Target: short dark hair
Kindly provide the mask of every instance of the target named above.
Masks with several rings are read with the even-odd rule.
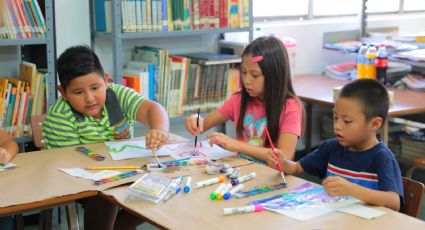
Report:
[[[81,45],[73,46],[65,50],[60,56],[57,61],[57,65],[59,80],[61,85],[65,90],[72,80],[78,77],[95,72],[99,74],[100,76],[104,77],[104,71],[102,66],[97,55],[87,46]]]
[[[385,121],[388,113],[389,107],[389,96],[387,91],[383,84],[376,80],[372,79],[360,79],[353,81],[343,87],[340,93],[340,97],[358,100],[362,106],[362,110],[365,116],[368,121],[374,117],[381,117],[383,121]]]

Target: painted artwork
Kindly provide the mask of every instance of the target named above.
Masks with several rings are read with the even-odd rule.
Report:
[[[217,145],[210,146],[208,141],[202,141],[197,143],[199,144],[194,149],[193,143],[189,143],[171,144],[165,145],[160,149],[155,151],[158,156],[162,156],[171,155],[174,159],[191,158],[198,159],[203,158],[216,159],[220,159],[234,156],[237,154],[224,149]],[[127,140],[128,141],[123,141],[105,142],[106,147],[111,156],[113,160],[120,160],[132,158],[143,157],[149,157],[153,155],[150,149],[145,147],[145,140],[139,140],[135,141]]]
[[[340,208],[352,205],[358,202],[356,198],[346,196],[342,197],[332,197],[328,196],[325,190],[320,186],[314,186],[310,183],[305,183],[279,196],[273,196],[273,199],[262,199],[266,202],[261,203],[265,209],[279,213],[299,220],[305,220],[332,212],[339,208]],[[249,203],[252,204],[258,204],[257,200]]]

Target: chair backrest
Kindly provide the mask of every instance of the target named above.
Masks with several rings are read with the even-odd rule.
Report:
[[[418,216],[422,201],[422,198],[424,194],[424,188],[425,190],[424,184],[409,178],[403,177],[403,181],[404,197],[405,204],[401,211],[401,212],[413,217],[417,218]]]
[[[43,115],[36,115],[32,116],[30,120],[31,124],[33,139],[34,143],[37,148],[43,148],[44,146],[44,142],[42,134],[42,124],[45,118],[45,114],[41,114]]]

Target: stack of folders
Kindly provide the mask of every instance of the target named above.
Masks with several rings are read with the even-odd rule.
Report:
[[[157,203],[162,200],[171,188],[173,180],[167,177],[157,174],[148,173],[143,176],[132,184],[129,188],[132,194],[138,197]]]

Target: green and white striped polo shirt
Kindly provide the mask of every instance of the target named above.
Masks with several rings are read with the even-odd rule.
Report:
[[[103,117],[99,119],[81,114],[73,109],[68,102],[61,97],[50,107],[42,126],[42,133],[45,140],[45,144],[48,149],[58,148],[83,144],[96,143],[123,138],[128,138],[133,135],[133,125],[136,118],[137,111],[144,98],[132,89],[112,83],[108,85],[106,100],[102,113]],[[121,134],[116,132],[122,132]]]

